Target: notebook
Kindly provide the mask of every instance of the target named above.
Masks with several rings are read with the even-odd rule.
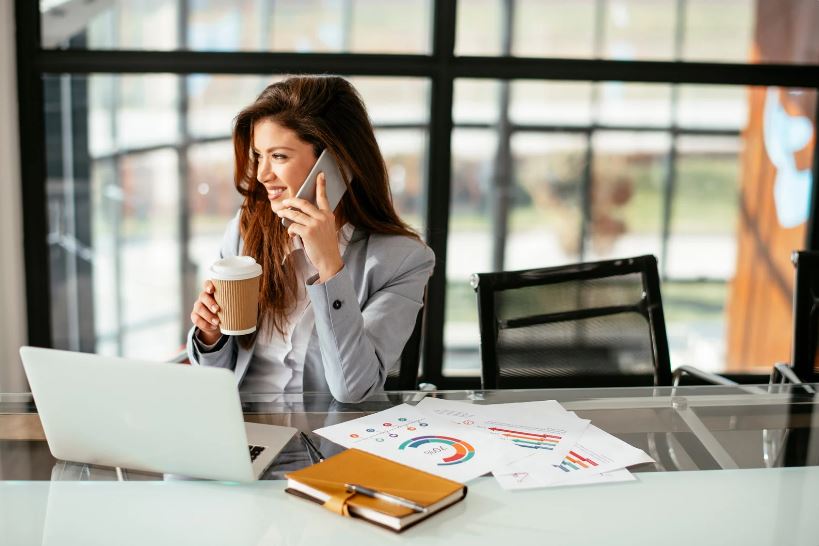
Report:
[[[396,531],[400,531],[463,499],[467,492],[467,487],[463,484],[430,474],[357,449],[349,449],[314,465],[287,475],[288,481],[286,492],[311,500],[340,515],[361,518]],[[411,501],[424,508],[425,512],[419,512],[411,508],[348,490],[347,484],[352,484]]]

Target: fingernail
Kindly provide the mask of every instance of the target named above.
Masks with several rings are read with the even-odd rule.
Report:
[[[211,307],[211,310],[214,312],[218,311],[217,310],[217,306],[215,305]]]
[[[218,324],[218,319],[216,318],[212,319],[211,321],[214,325]]]

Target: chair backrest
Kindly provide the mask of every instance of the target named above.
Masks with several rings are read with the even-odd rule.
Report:
[[[656,257],[647,256],[521,271],[475,274],[472,281],[478,300],[483,388],[578,387],[590,386],[671,385],[670,360],[659,283]]]
[[[796,266],[795,279],[793,314],[793,335],[791,355],[791,363],[796,374],[801,380],[808,382],[815,382],[819,375],[819,345],[817,341],[819,337],[819,251],[801,251],[793,253],[792,260]]]
[[[388,375],[385,384],[385,390],[416,390],[418,387],[418,382],[421,348],[421,341],[426,305],[426,291],[424,297],[424,305],[419,311],[416,320],[415,327],[402,352],[399,365],[391,370]]]

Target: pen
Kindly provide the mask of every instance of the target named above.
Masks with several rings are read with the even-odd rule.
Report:
[[[299,432],[301,438],[304,443],[308,449],[309,453],[312,449],[312,453],[318,458],[318,462],[321,462],[325,460],[325,458],[315,445],[312,442],[304,432]]]
[[[427,512],[427,508],[419,504],[407,499],[356,484],[345,484],[347,490],[369,497],[409,508],[416,512],[423,513]]]

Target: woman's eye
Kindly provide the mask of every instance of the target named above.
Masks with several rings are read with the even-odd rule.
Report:
[[[287,156],[283,154],[277,153],[275,153],[271,156],[276,160],[283,160],[287,158]]]

